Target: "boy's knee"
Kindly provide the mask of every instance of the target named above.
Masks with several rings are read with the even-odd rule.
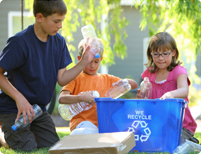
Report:
[[[3,146],[7,149],[9,149],[9,147],[4,138],[4,134],[1,129],[1,125],[0,127],[0,147]]]
[[[18,150],[25,151],[29,152],[34,150],[37,149],[37,144],[36,143],[32,141],[28,141],[24,142],[25,141],[21,142],[17,141],[17,142],[11,139],[10,139],[6,140],[6,141],[9,147],[10,148],[14,150]]]
[[[30,137],[27,136],[27,137],[20,136],[20,133],[17,133],[7,132],[4,134],[7,145],[8,143],[9,148],[13,149],[14,150],[30,151],[31,151],[38,148],[37,147],[37,146],[34,136],[32,137],[28,136]]]

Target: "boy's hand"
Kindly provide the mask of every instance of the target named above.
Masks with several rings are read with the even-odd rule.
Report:
[[[32,121],[32,117],[34,120],[35,116],[35,115],[32,105],[30,105],[30,104],[25,98],[21,98],[21,99],[16,101],[17,106],[18,110],[18,112],[16,120],[19,120],[19,117],[22,113],[23,115],[23,120],[25,125],[27,123],[26,119],[26,115],[28,115],[28,117],[30,124]]]
[[[139,99],[142,99],[143,97],[143,95],[140,91],[140,89],[137,90],[137,95],[135,96]]]
[[[30,122],[32,121],[31,114],[33,115],[33,118],[35,118],[35,115],[32,107],[25,97],[16,89],[12,86],[12,84],[8,81],[4,75],[5,71],[4,69],[0,67],[0,82],[1,80],[0,86],[2,91],[3,91],[9,96],[15,100],[18,110],[18,113],[16,119],[17,120],[19,120],[19,117],[22,112],[23,116],[24,123],[26,123],[26,115],[28,115],[28,118]]]
[[[126,79],[122,79],[112,84],[112,87],[120,85],[125,83],[129,81]]]
[[[84,48],[83,55],[82,53],[82,58],[81,59],[85,62],[87,63],[85,64],[89,64],[93,59],[95,54],[98,53],[100,49],[98,48],[99,49],[95,48],[94,47],[94,46],[91,47],[88,43],[89,38],[87,38]]]
[[[117,86],[118,86],[121,81],[122,83],[122,80],[120,80],[114,83],[112,83],[112,87]]]
[[[89,64],[93,59],[94,58],[94,54],[93,53],[88,50],[90,50],[90,46],[85,44],[85,46],[81,59],[81,61],[85,62],[85,64]]]
[[[89,51],[93,53],[95,55],[99,52],[100,48],[100,46],[98,40],[94,38],[89,38],[89,36],[86,40],[86,44],[90,46],[90,50]]]
[[[95,97],[93,95],[93,91],[85,91],[87,92],[82,92],[79,94],[77,95],[81,95],[84,102],[88,103],[92,105],[94,105],[95,101],[94,100]]]

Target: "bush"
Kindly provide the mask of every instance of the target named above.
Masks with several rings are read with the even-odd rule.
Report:
[[[200,103],[201,101],[201,90],[198,90],[197,92],[196,88],[195,88],[192,86],[190,86],[189,89],[189,107],[196,106],[196,105],[200,105],[199,101]]]

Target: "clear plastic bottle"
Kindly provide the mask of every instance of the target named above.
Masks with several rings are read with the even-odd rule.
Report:
[[[79,103],[67,104],[60,104],[58,108],[58,110],[60,114],[63,119],[69,121],[67,120],[71,120],[71,118],[80,113],[83,111],[89,110],[92,106],[91,104],[84,102],[77,102]],[[96,91],[90,91],[93,96],[98,97],[99,97],[99,93]],[[81,92],[81,93],[77,95],[81,95],[85,93],[86,92]]]
[[[123,79],[121,82],[117,81],[120,82],[116,85],[112,87],[106,91],[105,97],[110,97],[114,99],[121,97],[121,96],[129,91],[130,91],[131,87],[131,86],[128,81],[127,79]]]
[[[21,114],[18,121],[15,121],[14,125],[11,127],[13,131],[17,130],[18,128],[22,128],[27,126],[29,123],[28,117],[26,114],[26,124],[24,124],[23,118],[23,114]],[[38,117],[42,114],[42,111],[40,107],[36,104],[35,105],[34,103],[33,108],[35,114],[35,118],[33,119],[32,117],[32,121]]]
[[[172,153],[175,154],[186,154],[190,152],[193,148],[192,147],[187,141],[186,139],[186,141],[180,144]]]
[[[145,99],[151,99],[152,97],[152,86],[151,82],[150,82],[148,77],[145,77],[143,81],[141,82],[140,87],[140,93],[142,94],[142,98]]]
[[[95,58],[99,58],[100,56],[100,54],[96,52],[100,49],[100,44],[97,38],[97,36],[94,29],[92,25],[87,25],[81,28],[81,30],[82,34],[85,39],[89,37],[89,43],[92,48],[92,49],[90,50],[93,54],[94,52]]]

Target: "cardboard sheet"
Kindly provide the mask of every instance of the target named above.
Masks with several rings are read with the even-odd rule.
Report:
[[[52,154],[125,154],[129,152],[135,145],[135,140],[134,133],[132,132],[116,132],[114,133],[108,133],[92,134],[74,135],[70,135],[65,137],[58,142],[52,147],[49,149],[49,153]]]

